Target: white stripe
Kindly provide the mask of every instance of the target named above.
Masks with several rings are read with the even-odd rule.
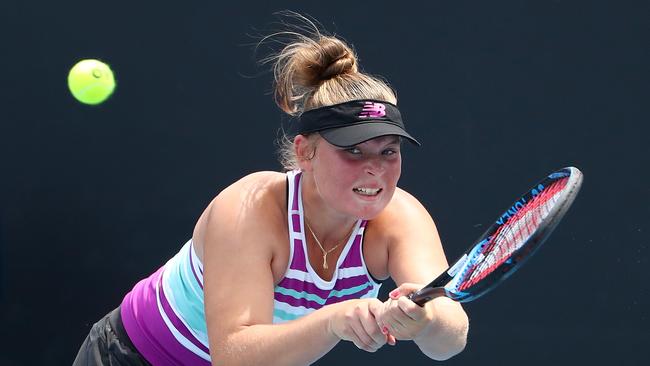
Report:
[[[275,324],[279,324],[284,323],[289,321],[290,320],[285,320],[278,317],[274,316],[272,321],[274,325]]]
[[[192,241],[190,239],[189,243],[190,247],[190,254],[192,258],[192,262],[195,274],[199,281],[203,286],[203,278],[202,271],[203,269],[202,264],[195,251]]]
[[[379,294],[379,291],[381,287],[381,284],[373,284],[373,289],[368,292],[360,297],[361,298],[377,298]]]
[[[178,342],[193,353],[205,360],[211,362],[211,358],[209,354],[206,353],[200,349],[191,342],[184,337],[174,326],[169,319],[165,313],[160,300],[159,286],[156,282],[156,295],[158,308],[159,312],[165,323],[167,327]]]
[[[296,239],[300,241],[300,245],[302,245],[302,233],[295,232],[291,232],[290,235],[290,240],[292,246],[294,242]]]
[[[361,275],[363,276],[367,276],[366,271],[364,267],[352,267],[348,268],[343,268],[339,269],[339,274],[338,279],[342,279],[359,276]]]
[[[209,344],[208,339],[206,334],[202,332],[198,332],[193,328],[189,326],[183,317],[178,314],[182,314],[181,313],[176,306],[177,301],[174,297],[174,294],[165,278],[167,271],[166,269],[163,273],[162,283],[163,285],[163,289],[169,305],[176,316],[190,332],[200,343],[209,348]],[[160,302],[159,298],[158,287],[157,283],[157,289],[158,301]],[[163,313],[164,313],[164,309],[160,308]]]
[[[283,311],[292,314],[297,314],[301,316],[310,313],[314,311],[316,309],[307,308],[303,306],[295,307],[291,305],[281,302],[274,300],[274,309],[282,310]]]
[[[354,277],[361,276],[367,276],[366,272],[364,267],[353,267],[351,268],[347,268],[339,269],[338,280]],[[307,272],[302,271],[293,269],[288,269],[285,275],[285,278],[297,280],[314,284],[313,277]]]
[[[182,279],[185,283],[186,280],[188,283],[187,287],[191,288],[193,298],[203,300],[204,296],[203,292],[196,282],[194,275],[190,266],[189,260],[186,256],[183,265],[179,268],[182,273]],[[163,281],[166,295],[168,290],[169,285],[167,281]],[[190,282],[194,283],[194,286],[188,284]],[[171,290],[171,287],[169,287],[169,290]]]
[[[303,271],[292,269],[291,268],[287,270],[287,271],[284,278],[293,279],[303,281],[309,280],[311,277],[308,273]]]
[[[178,273],[181,277],[181,282],[191,281],[192,283],[196,283],[194,276],[191,272],[191,268],[189,264],[188,252],[190,249],[191,243],[184,245],[178,253],[167,262],[165,271],[163,273],[163,281],[165,292],[169,301],[174,306],[177,302],[175,298],[173,298],[173,291],[169,285],[170,281],[168,279],[172,272],[178,271]],[[203,299],[203,292],[196,288],[198,286],[188,286],[192,288],[192,295],[198,299]],[[179,312],[175,309],[176,313]]]

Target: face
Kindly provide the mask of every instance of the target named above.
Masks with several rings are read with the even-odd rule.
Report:
[[[330,144],[326,140],[319,138],[313,158],[305,162],[305,169],[311,172],[316,190],[325,204],[341,214],[350,215],[357,218],[370,219],[378,215],[389,203],[395,191],[401,172],[400,139],[395,136],[382,136],[348,148],[340,148]]]

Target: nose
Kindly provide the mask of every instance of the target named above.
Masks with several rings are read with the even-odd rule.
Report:
[[[382,161],[380,157],[374,156],[368,158],[364,167],[366,173],[373,176],[377,176],[382,174],[384,172],[385,168]]]

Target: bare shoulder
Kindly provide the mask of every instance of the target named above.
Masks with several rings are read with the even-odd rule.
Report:
[[[217,195],[210,205],[219,204],[230,199],[234,199],[251,201],[250,203],[262,204],[271,203],[277,190],[280,188],[284,189],[284,182],[287,176],[281,173],[269,171],[262,171],[249,174],[243,177],[226,188]]]
[[[279,224],[284,223],[286,192],[286,175],[278,172],[263,171],[250,174],[235,182],[220,192],[210,203],[197,222],[194,230],[193,239],[197,252],[201,259],[206,235],[209,231],[215,237],[239,237],[250,236],[253,232],[280,230],[285,227]],[[244,241],[232,240],[228,243],[236,244]]]
[[[403,189],[397,188],[391,201],[383,211],[373,221],[378,228],[386,235],[403,235],[408,229],[414,225],[433,225],[433,221],[428,211],[417,198]]]
[[[383,279],[391,276],[390,260],[395,258],[404,247],[416,247],[422,243],[432,243],[438,240],[433,221],[426,209],[414,196],[404,190],[397,188],[390,203],[380,214],[369,222],[364,247],[364,257],[370,271],[376,278]],[[411,243],[419,243],[414,245]]]
[[[244,177],[222,191],[210,204],[200,219],[194,234],[195,247],[201,246],[204,269],[204,297],[207,322],[211,339],[224,340],[229,335],[246,325],[271,323],[273,315],[273,290],[274,282],[280,267],[280,258],[284,259],[283,264],[288,263],[288,227],[284,205],[286,193],[285,175],[280,173],[260,172]]]
[[[401,284],[407,282],[424,284],[447,267],[446,259],[434,221],[429,213],[419,200],[409,193],[398,188],[391,202],[379,216],[377,225],[388,243],[388,271],[397,284]]]

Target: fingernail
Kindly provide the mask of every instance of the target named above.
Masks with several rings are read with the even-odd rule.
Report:
[[[389,293],[390,298],[391,297],[395,297],[399,296],[400,293],[398,289],[395,289]]]
[[[382,333],[386,335],[389,332],[387,327],[385,325],[382,329]]]

